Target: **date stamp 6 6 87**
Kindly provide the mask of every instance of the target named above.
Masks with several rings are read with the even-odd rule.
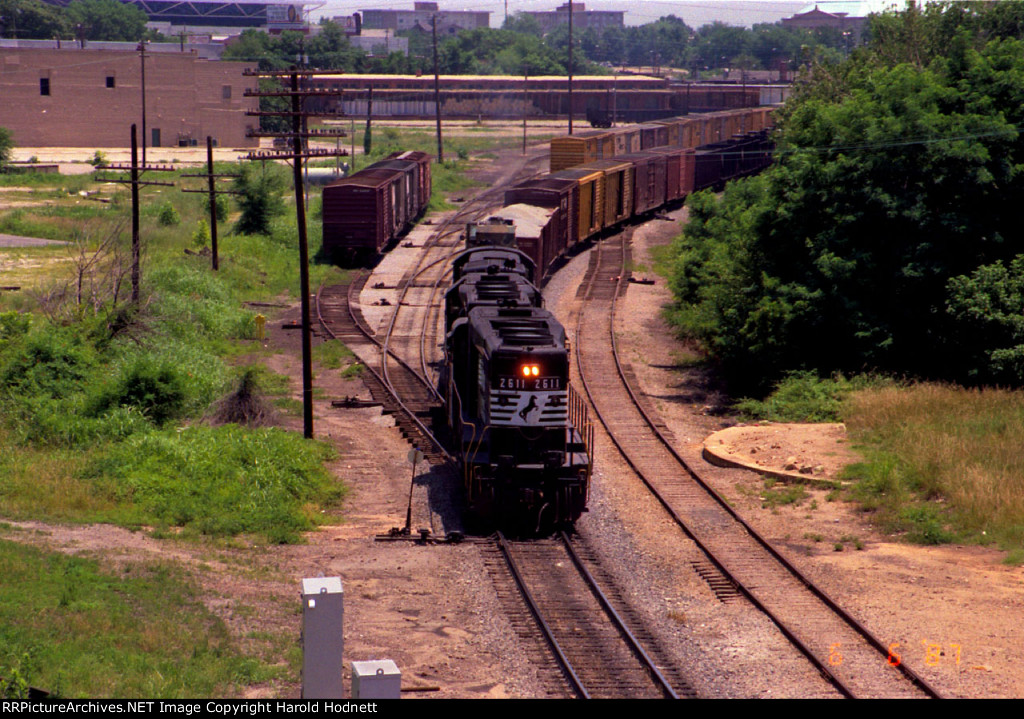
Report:
[[[920,641],[925,665],[933,667],[946,663],[952,662],[957,666],[961,664],[962,646],[957,643],[950,643],[946,645],[951,655],[947,656],[942,644],[922,640]],[[912,649],[902,649],[901,644],[897,642],[889,645],[888,650],[887,662],[889,666],[896,667],[902,663],[904,654]],[[828,661],[831,666],[841,666],[843,662],[842,644],[838,642],[830,645]]]

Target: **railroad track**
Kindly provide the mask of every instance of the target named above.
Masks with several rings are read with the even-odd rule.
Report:
[[[441,294],[447,282],[449,260],[461,247],[460,233],[465,222],[478,219],[500,204],[506,185],[534,176],[538,165],[546,158],[540,154],[502,170],[494,185],[473,197],[435,228],[422,247],[416,262],[405,272],[396,286],[397,299],[382,331],[375,330],[364,317],[359,298],[369,277],[367,273],[354,277],[350,283],[318,288],[315,300],[317,319],[327,335],[343,341],[362,361],[366,369],[363,378],[374,400],[382,405],[384,412],[392,416],[404,438],[413,446],[423,451],[429,466],[442,467],[448,484],[456,484],[453,459],[446,450],[444,440],[436,436],[431,424],[443,401],[436,389],[441,317]],[[430,530],[436,534],[433,510],[421,507],[415,514],[427,516]],[[408,525],[413,514],[411,494]]]
[[[665,433],[664,425],[655,420],[634,388],[618,356],[614,332],[616,298],[625,291],[628,244],[632,230],[602,241],[594,251],[585,283],[578,296],[584,299],[576,327],[577,368],[590,401],[616,448],[686,534],[701,548],[713,566],[703,565],[698,573],[719,592],[739,591],[770,618],[839,693],[848,697],[941,697],[940,693],[904,663],[891,661],[887,647],[798,570],[749,525],[678,455]]]
[[[543,648],[534,647],[532,654],[535,666],[549,696],[588,698],[676,698],[696,695],[684,678],[673,670],[665,671],[661,668],[658,655],[648,651],[653,641],[617,595],[600,587],[591,570],[598,569],[590,551],[564,533],[552,538],[511,541],[498,532],[492,542],[484,545],[484,558],[515,629],[522,639],[536,643],[538,629],[543,637]]]

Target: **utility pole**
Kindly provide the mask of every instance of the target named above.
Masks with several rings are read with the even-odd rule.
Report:
[[[568,26],[569,30],[568,65],[568,135],[573,135],[573,96],[572,92],[573,88],[573,7],[572,0],[568,0]]]
[[[527,90],[528,74],[528,66],[524,66],[523,102],[523,155],[527,155],[527,125],[528,103],[528,94]]]
[[[245,75],[268,76],[290,79],[290,84],[277,91],[245,90],[246,97],[290,97],[291,111],[247,111],[246,115],[267,116],[285,116],[291,118],[291,132],[249,132],[250,136],[291,138],[291,152],[259,151],[246,155],[249,160],[290,160],[292,164],[299,243],[302,343],[302,383],[304,436],[309,439],[313,438],[311,330],[309,276],[309,259],[305,207],[302,176],[303,161],[313,157],[327,158],[347,154],[343,149],[320,150],[303,149],[308,138],[336,138],[344,136],[344,130],[303,130],[305,120],[310,116],[327,117],[339,117],[339,113],[309,112],[302,107],[306,97],[329,97],[340,99],[341,91],[299,89],[299,76],[313,75],[313,71],[293,69],[288,71],[246,71]]]
[[[146,100],[145,77],[145,40],[141,40],[137,48],[140,54],[141,76],[141,105],[142,111],[141,115],[142,125],[142,164],[146,166]]]
[[[611,124],[613,128],[616,125],[617,113],[617,72],[613,77],[612,99],[611,108]]]
[[[130,172],[130,179],[102,177],[96,178],[99,182],[112,182],[131,185],[132,211],[132,266],[131,273],[132,293],[131,300],[134,305],[139,303],[141,295],[141,256],[140,223],[139,190],[140,186],[173,186],[173,183],[140,180],[140,173],[146,171],[173,171],[174,167],[166,166],[154,167],[146,166],[144,162],[141,168],[138,162],[138,150],[136,124],[131,124],[131,165],[108,165],[107,169],[115,171]]]
[[[372,130],[371,126],[372,114],[372,97],[373,87],[371,83],[368,88],[368,98],[366,124],[364,134],[364,155],[369,153],[372,147]]]
[[[441,109],[439,87],[438,59],[437,48],[436,23],[437,17],[435,13],[432,18],[433,54],[434,76],[435,113],[436,119],[436,130],[438,151],[437,155],[439,163],[443,162],[443,147],[441,123]]]
[[[181,177],[196,178],[206,178],[208,182],[207,190],[197,189],[182,189],[187,193],[208,193],[210,208],[210,224],[212,267],[213,272],[219,270],[218,238],[217,221],[217,194],[242,194],[237,191],[215,189],[215,180],[219,178],[237,178],[238,174],[228,174],[214,175],[212,144],[212,137],[208,135],[206,140],[207,148],[208,173],[204,174],[185,174]]]

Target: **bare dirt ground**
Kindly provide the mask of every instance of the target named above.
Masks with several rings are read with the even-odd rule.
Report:
[[[342,379],[339,370],[316,369],[315,434],[339,450],[331,470],[351,489],[341,511],[300,545],[279,547],[219,546],[180,542],[107,526],[67,526],[21,523],[3,536],[64,551],[94,555],[110,565],[154,559],[176,562],[189,569],[202,589],[205,604],[226,622],[244,646],[253,632],[280,632],[298,645],[300,633],[299,593],[301,577],[341,576],[345,594],[345,661],[392,658],[403,671],[403,688],[423,690],[405,696],[463,698],[537,696],[532,668],[516,646],[475,547],[376,542],[373,536],[403,522],[411,475],[407,444],[379,409],[334,409],[329,400],[354,395],[369,398],[360,381]],[[809,486],[799,503],[773,506],[765,497],[787,485],[781,481],[770,490],[755,472],[704,465],[700,455],[706,437],[734,423],[722,410],[727,402],[710,374],[683,361],[690,351],[673,339],[659,312],[669,295],[661,280],[654,285],[630,285],[620,317],[620,339],[642,386],[673,431],[686,458],[701,466],[722,493],[805,571],[948,695],[969,697],[1024,697],[1024,674],[1017,658],[1024,639],[1024,569],[1001,565],[1002,553],[973,546],[913,547],[876,531],[853,505],[828,499],[828,490]],[[805,696],[778,643],[743,644],[734,639],[733,610],[711,604],[669,610],[672,620],[727,647],[714,677],[706,678],[717,696],[752,696],[740,683],[757,680],[770,686],[761,696]],[[646,558],[677,572],[673,608],[702,585],[682,559],[678,545],[631,480],[606,465],[587,525],[600,528],[596,515],[606,511]],[[730,439],[730,452],[782,469],[794,457],[828,477],[848,458],[849,446],[832,438],[822,444],[818,429],[794,431],[757,427],[755,432]],[[253,354],[292,379],[293,397],[299,400],[300,366],[297,334],[281,326],[299,315],[293,306],[271,321],[266,351]],[[248,696],[298,697],[297,682],[279,682],[250,689]],[[633,258],[644,263],[647,245],[665,241],[665,231],[649,239],[638,231]],[[300,431],[301,419],[285,415],[283,425]]]

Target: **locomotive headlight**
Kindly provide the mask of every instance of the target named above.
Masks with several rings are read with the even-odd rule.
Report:
[[[527,378],[532,377],[538,377],[540,372],[539,365],[522,365],[522,375]]]

